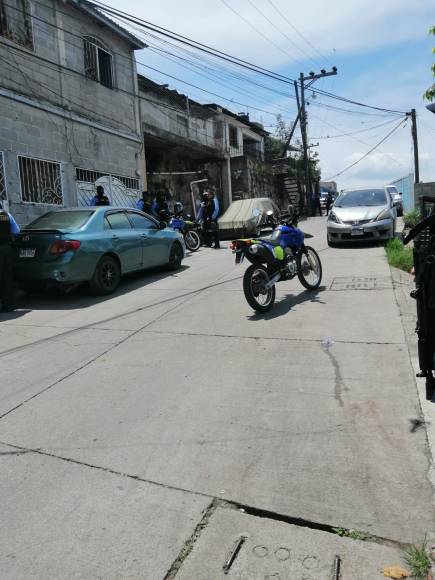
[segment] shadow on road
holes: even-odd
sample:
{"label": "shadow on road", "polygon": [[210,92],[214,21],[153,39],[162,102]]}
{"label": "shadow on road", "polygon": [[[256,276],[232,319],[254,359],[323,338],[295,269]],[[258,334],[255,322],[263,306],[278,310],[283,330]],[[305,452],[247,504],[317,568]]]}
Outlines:
{"label": "shadow on road", "polygon": [[[89,307],[101,303],[108,299],[119,297],[164,279],[178,276],[191,267],[187,265],[183,265],[178,271],[165,271],[161,269],[152,269],[127,275],[122,278],[119,288],[113,293],[106,296],[96,296],[91,294],[88,284],[84,283],[75,288],[69,292],[66,292],[60,288],[52,287],[42,291],[33,293],[27,293],[22,290],[18,290],[16,297],[16,306],[20,309],[24,309],[9,314],[8,316],[15,315],[15,318],[32,310],[58,310],[79,309]],[[7,320],[2,315],[0,320]]]}
{"label": "shadow on road", "polygon": [[327,304],[324,301],[320,300],[319,294],[327,288],[324,286],[320,286],[317,290],[311,291],[304,291],[297,295],[288,294],[278,302],[276,302],[273,308],[268,312],[263,314],[257,313],[247,317],[248,320],[255,322],[261,320],[269,320],[283,316],[287,314],[296,306],[308,302],[323,304]]}

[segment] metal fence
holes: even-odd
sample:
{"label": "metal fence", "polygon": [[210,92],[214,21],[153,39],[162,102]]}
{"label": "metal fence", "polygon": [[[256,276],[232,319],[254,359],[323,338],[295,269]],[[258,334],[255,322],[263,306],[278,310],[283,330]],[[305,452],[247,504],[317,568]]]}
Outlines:
{"label": "metal fence", "polygon": [[81,168],[76,168],[77,197],[79,206],[88,206],[96,193],[96,188],[101,185],[104,189],[105,193],[109,198],[111,205],[125,207],[134,207],[141,195],[140,186],[140,180],[136,178],[110,174]]}
{"label": "metal fence", "polygon": [[397,187],[398,191],[403,194],[403,201],[404,211],[407,212],[414,208],[414,174],[411,173],[408,175],[400,178],[390,183]]}

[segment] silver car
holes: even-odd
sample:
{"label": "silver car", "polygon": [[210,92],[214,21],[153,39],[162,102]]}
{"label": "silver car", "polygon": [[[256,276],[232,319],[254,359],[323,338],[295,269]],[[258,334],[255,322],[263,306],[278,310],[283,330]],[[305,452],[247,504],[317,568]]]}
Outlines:
{"label": "silver car", "polygon": [[364,189],[343,191],[336,200],[333,205],[327,220],[327,235],[328,245],[332,246],[339,243],[358,241],[374,241],[387,240],[393,238],[395,234],[397,212],[393,200],[383,187],[375,189]]}

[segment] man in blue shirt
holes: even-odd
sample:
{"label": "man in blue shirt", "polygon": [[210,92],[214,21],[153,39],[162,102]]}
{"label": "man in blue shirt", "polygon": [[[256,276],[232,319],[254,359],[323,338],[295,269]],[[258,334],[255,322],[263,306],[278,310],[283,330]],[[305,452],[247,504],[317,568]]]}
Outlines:
{"label": "man in blue shirt", "polygon": [[215,191],[211,191],[203,194],[203,201],[197,218],[203,220],[203,227],[205,242],[208,247],[211,247],[213,243],[215,249],[219,249],[220,247],[218,227],[217,218],[219,214],[219,202]]}
{"label": "man in blue shirt", "polygon": [[13,298],[13,257],[12,246],[13,236],[20,232],[20,228],[10,213],[4,210],[0,202],[0,295],[2,310],[8,312],[14,311]]}
{"label": "man in blue shirt", "polygon": [[103,186],[99,185],[96,190],[96,194],[92,199],[90,203],[91,206],[108,206],[110,205],[110,201],[106,194],[105,194]]}

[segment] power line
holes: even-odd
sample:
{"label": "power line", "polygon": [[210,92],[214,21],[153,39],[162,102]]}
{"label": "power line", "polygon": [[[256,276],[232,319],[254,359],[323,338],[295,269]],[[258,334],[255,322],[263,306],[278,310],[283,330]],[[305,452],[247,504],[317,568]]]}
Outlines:
{"label": "power line", "polygon": [[[367,152],[360,158],[339,172],[332,176],[325,181],[329,181],[341,175],[359,163],[368,156],[374,151],[384,142],[401,126],[405,119],[401,119],[398,125],[397,125],[380,141]],[[406,124],[407,119],[406,117],[405,122]]]}
{"label": "power line", "polygon": [[[289,25],[299,36],[299,37],[307,43],[321,58],[326,58],[319,51],[311,42],[311,41],[304,36],[292,23],[288,18],[275,4],[272,0],[268,0],[269,3],[272,7]],[[327,61],[330,59],[326,59]]]}
{"label": "power line", "polygon": [[[293,39],[287,34],[280,29],[261,9],[254,4],[253,0],[247,0],[250,5],[276,30],[285,38],[299,51],[310,60],[317,66],[318,64],[311,56],[295,43]],[[297,59],[293,59],[297,62],[302,65],[302,63]]]}
{"label": "power line", "polygon": [[[342,137],[355,135],[361,133],[368,132],[390,124],[396,120],[394,119],[390,119],[387,121],[367,128],[361,129],[351,132],[332,135],[320,136],[312,137],[312,139],[332,139]],[[322,122],[324,122],[323,119]]]}
{"label": "power line", "polygon": [[290,54],[280,46],[277,44],[266,35],[246,18],[227,3],[226,0],[220,0],[226,7],[251,28],[259,35],[286,56],[292,58]]}
{"label": "power line", "polygon": [[[294,80],[286,76],[234,56],[179,34],[140,18],[131,15],[123,11],[111,7],[98,0],[94,0],[93,5],[101,10],[129,23],[136,23],[146,29],[150,29],[157,33],[172,39],[213,56],[217,57],[257,73],[262,74],[280,82],[288,84],[293,84]],[[318,89],[311,89],[316,93],[321,94],[330,98],[357,105],[363,107],[390,113],[404,115],[406,112],[370,105]]]}

